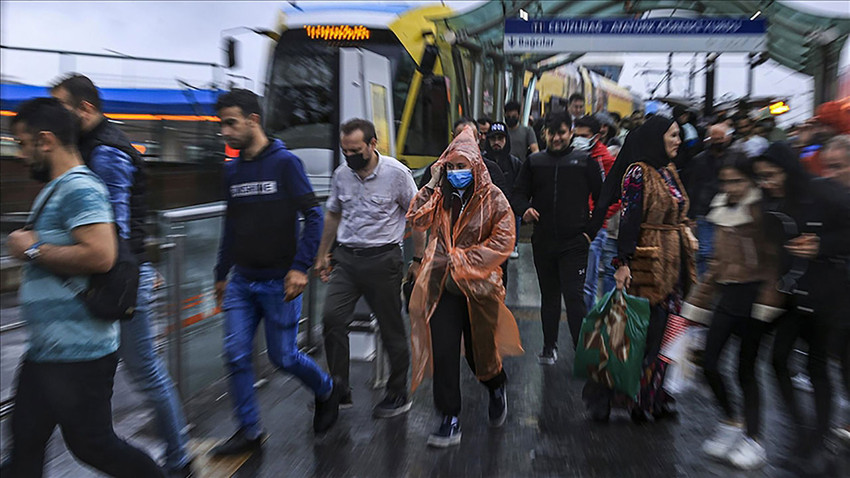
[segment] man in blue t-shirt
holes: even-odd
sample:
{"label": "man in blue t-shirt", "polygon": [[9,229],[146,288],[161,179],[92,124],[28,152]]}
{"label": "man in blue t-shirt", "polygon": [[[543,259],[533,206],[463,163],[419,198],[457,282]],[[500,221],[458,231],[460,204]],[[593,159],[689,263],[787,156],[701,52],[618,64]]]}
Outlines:
{"label": "man in blue t-shirt", "polygon": [[[226,313],[224,347],[230,374],[230,387],[240,428],[231,438],[213,450],[214,455],[229,455],[259,449],[264,441],[253,387],[254,381],[252,366],[253,337],[260,321],[264,319],[269,360],[279,368],[294,375],[313,391],[316,397],[314,432],[326,432],[337,420],[340,392],[334,381],[307,355],[299,351],[297,345],[298,324],[301,313],[301,295],[308,283],[307,273],[315,257],[323,224],[321,211],[300,159],[288,151],[280,140],[269,140],[261,126],[261,110],[257,96],[248,90],[236,89],[218,98],[216,109],[221,120],[221,132],[229,147],[240,150],[239,157],[225,166],[224,179],[227,210],[216,269],[216,300]],[[304,225],[299,238],[297,223],[299,214],[304,217]]]}
{"label": "man in blue t-shirt", "polygon": [[54,98],[39,98],[23,104],[12,122],[12,129],[20,144],[20,154],[29,166],[34,179],[47,183],[35,200],[28,222],[31,226],[11,233],[6,241],[11,256],[26,262],[19,294],[22,315],[29,332],[28,347],[18,375],[12,424],[12,448],[10,468],[2,476],[42,476],[46,444],[58,424],[69,449],[81,461],[111,476],[130,477],[162,477],[161,470],[149,456],[117,437],[112,427],[111,402],[113,380],[118,360],[119,324],[93,317],[76,294],[87,288],[90,275],[110,271],[117,257],[116,233],[106,187],[82,162],[76,146],[77,129],[72,115]]}

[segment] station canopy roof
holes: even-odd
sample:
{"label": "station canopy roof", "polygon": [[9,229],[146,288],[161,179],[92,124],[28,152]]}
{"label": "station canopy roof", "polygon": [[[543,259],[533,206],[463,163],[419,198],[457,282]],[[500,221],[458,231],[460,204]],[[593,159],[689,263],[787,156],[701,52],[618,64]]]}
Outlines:
{"label": "station canopy roof", "polygon": [[[119,88],[99,88],[102,101],[102,110],[106,113],[162,115],[215,115],[214,106],[220,91],[214,90],[141,89]],[[41,86],[10,84],[0,84],[0,110],[15,111],[21,103],[33,98],[50,96],[49,88]]]}
{"label": "station canopy roof", "polygon": [[[768,21],[768,51],[770,58],[793,70],[811,75],[817,74],[822,67],[825,52],[832,58],[837,59],[850,30],[850,19],[822,16],[801,11],[775,0],[702,0],[596,0],[590,1],[568,0],[491,0],[478,7],[445,20],[444,26],[453,32],[460,44],[479,48],[486,52],[501,52],[503,43],[505,18],[517,18],[522,8],[531,18],[586,17],[639,17],[646,12],[657,10],[680,10],[703,16],[752,17],[758,10]],[[510,59],[523,62],[529,66],[550,56],[526,54]],[[576,54],[584,52],[569,52]]]}

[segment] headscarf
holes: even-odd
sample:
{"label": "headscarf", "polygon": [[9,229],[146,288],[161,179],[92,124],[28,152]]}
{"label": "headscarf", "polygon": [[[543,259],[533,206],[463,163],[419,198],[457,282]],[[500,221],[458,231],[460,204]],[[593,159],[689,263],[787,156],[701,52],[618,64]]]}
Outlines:
{"label": "headscarf", "polygon": [[659,115],[653,115],[637,128],[629,132],[621,149],[616,161],[607,175],[602,188],[599,199],[595,204],[587,232],[590,237],[594,237],[603,224],[608,208],[619,200],[622,194],[622,180],[629,167],[636,162],[645,162],[657,169],[666,166],[672,159],[667,155],[664,143],[664,135],[675,121],[671,118]]}
{"label": "headscarf", "polygon": [[450,200],[454,189],[446,179],[445,164],[448,160],[457,156],[462,156],[469,162],[473,175],[472,187],[467,190],[471,193],[486,191],[492,181],[486,166],[483,161],[478,145],[477,132],[473,126],[468,124],[463,129],[460,134],[456,136],[438,160],[437,163],[443,167],[444,172],[435,196],[435,201],[443,201],[443,207],[450,208]]}
{"label": "headscarf", "polygon": [[804,193],[812,177],[804,168],[797,155],[788,143],[784,142],[775,142],[766,149],[761,155],[754,159],[754,161],[765,161],[781,168],[786,173],[785,190],[786,202],[792,209],[796,209],[797,202],[801,200]]}

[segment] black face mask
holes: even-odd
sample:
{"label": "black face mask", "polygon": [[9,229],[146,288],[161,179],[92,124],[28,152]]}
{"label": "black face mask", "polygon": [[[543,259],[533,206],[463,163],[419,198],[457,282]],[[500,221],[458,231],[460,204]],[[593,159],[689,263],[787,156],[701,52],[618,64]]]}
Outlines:
{"label": "black face mask", "polygon": [[506,117],[505,120],[506,125],[511,128],[515,127],[518,123],[520,118],[516,117]]}
{"label": "black face mask", "polygon": [[41,183],[48,183],[51,179],[51,166],[49,162],[46,161],[42,163],[34,163],[30,165],[30,176],[32,179]]}
{"label": "black face mask", "polygon": [[350,155],[344,155],[348,167],[355,171],[363,170],[368,164],[369,160],[361,153]]}

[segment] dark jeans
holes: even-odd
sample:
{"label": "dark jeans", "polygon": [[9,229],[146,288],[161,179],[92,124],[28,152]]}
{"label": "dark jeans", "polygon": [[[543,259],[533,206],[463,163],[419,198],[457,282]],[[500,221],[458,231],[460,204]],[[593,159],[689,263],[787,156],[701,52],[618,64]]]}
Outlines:
{"label": "dark jeans", "polygon": [[163,476],[159,467],[148,455],[119,438],[113,431],[111,401],[114,376],[117,364],[117,354],[113,353],[95,361],[63,363],[36,363],[24,360],[19,371],[12,423],[11,477],[42,477],[45,449],[54,428],[58,425],[68,448],[76,458],[106,474],[117,477],[137,477],[142,478]]}
{"label": "dark jeans", "polygon": [[[473,354],[471,331],[466,297],[462,295],[454,295],[444,290],[441,298],[429,322],[432,339],[433,363],[433,392],[435,406],[443,415],[458,416],[461,409],[460,370],[461,337],[463,337],[466,360],[471,370],[475,373],[475,366]],[[497,376],[482,383],[491,391],[505,384],[506,375],[503,369]]]}
{"label": "dark jeans", "polygon": [[[748,435],[753,438],[758,438],[760,430],[760,391],[755,372],[755,368],[762,336],[767,324],[749,316],[752,304],[758,291],[759,284],[739,284],[723,286],[721,294],[723,298],[713,317],[707,338],[703,369],[708,382],[727,419],[734,421],[737,417],[729,398],[723,376],[718,367],[721,354],[731,334],[737,334],[740,338],[740,346],[738,364],[738,380],[744,396],[744,415]],[[723,307],[729,295],[738,295],[733,301],[741,303],[741,307]]]}
{"label": "dark jeans", "polygon": [[325,347],[329,369],[332,376],[337,377],[343,390],[349,387],[350,350],[349,346],[348,327],[353,320],[356,303],[362,295],[377,318],[383,343],[389,357],[390,373],[386,389],[392,393],[406,395],[410,360],[409,340],[402,315],[401,288],[403,261],[400,247],[371,257],[358,256],[341,246],[334,251],[334,266],[328,286],[323,315]]}
{"label": "dark jeans", "polygon": [[569,328],[572,336],[573,346],[577,346],[582,321],[586,313],[586,308],[583,295],[589,245],[582,235],[563,244],[552,244],[547,240],[533,240],[533,254],[541,295],[541,317],[544,339],[544,347],[556,347],[558,338],[562,296],[565,303]]}
{"label": "dark jeans", "polygon": [[807,369],[814,389],[814,396],[817,421],[816,428],[819,437],[825,436],[829,430],[832,408],[832,388],[828,373],[828,346],[831,329],[829,321],[824,317],[816,315],[802,314],[792,308],[790,312],[781,317],[777,325],[773,351],[773,365],[782,398],[800,432],[804,425],[804,416],[800,408],[792,383],[788,364],[788,360],[798,338],[803,338],[809,344]]}

